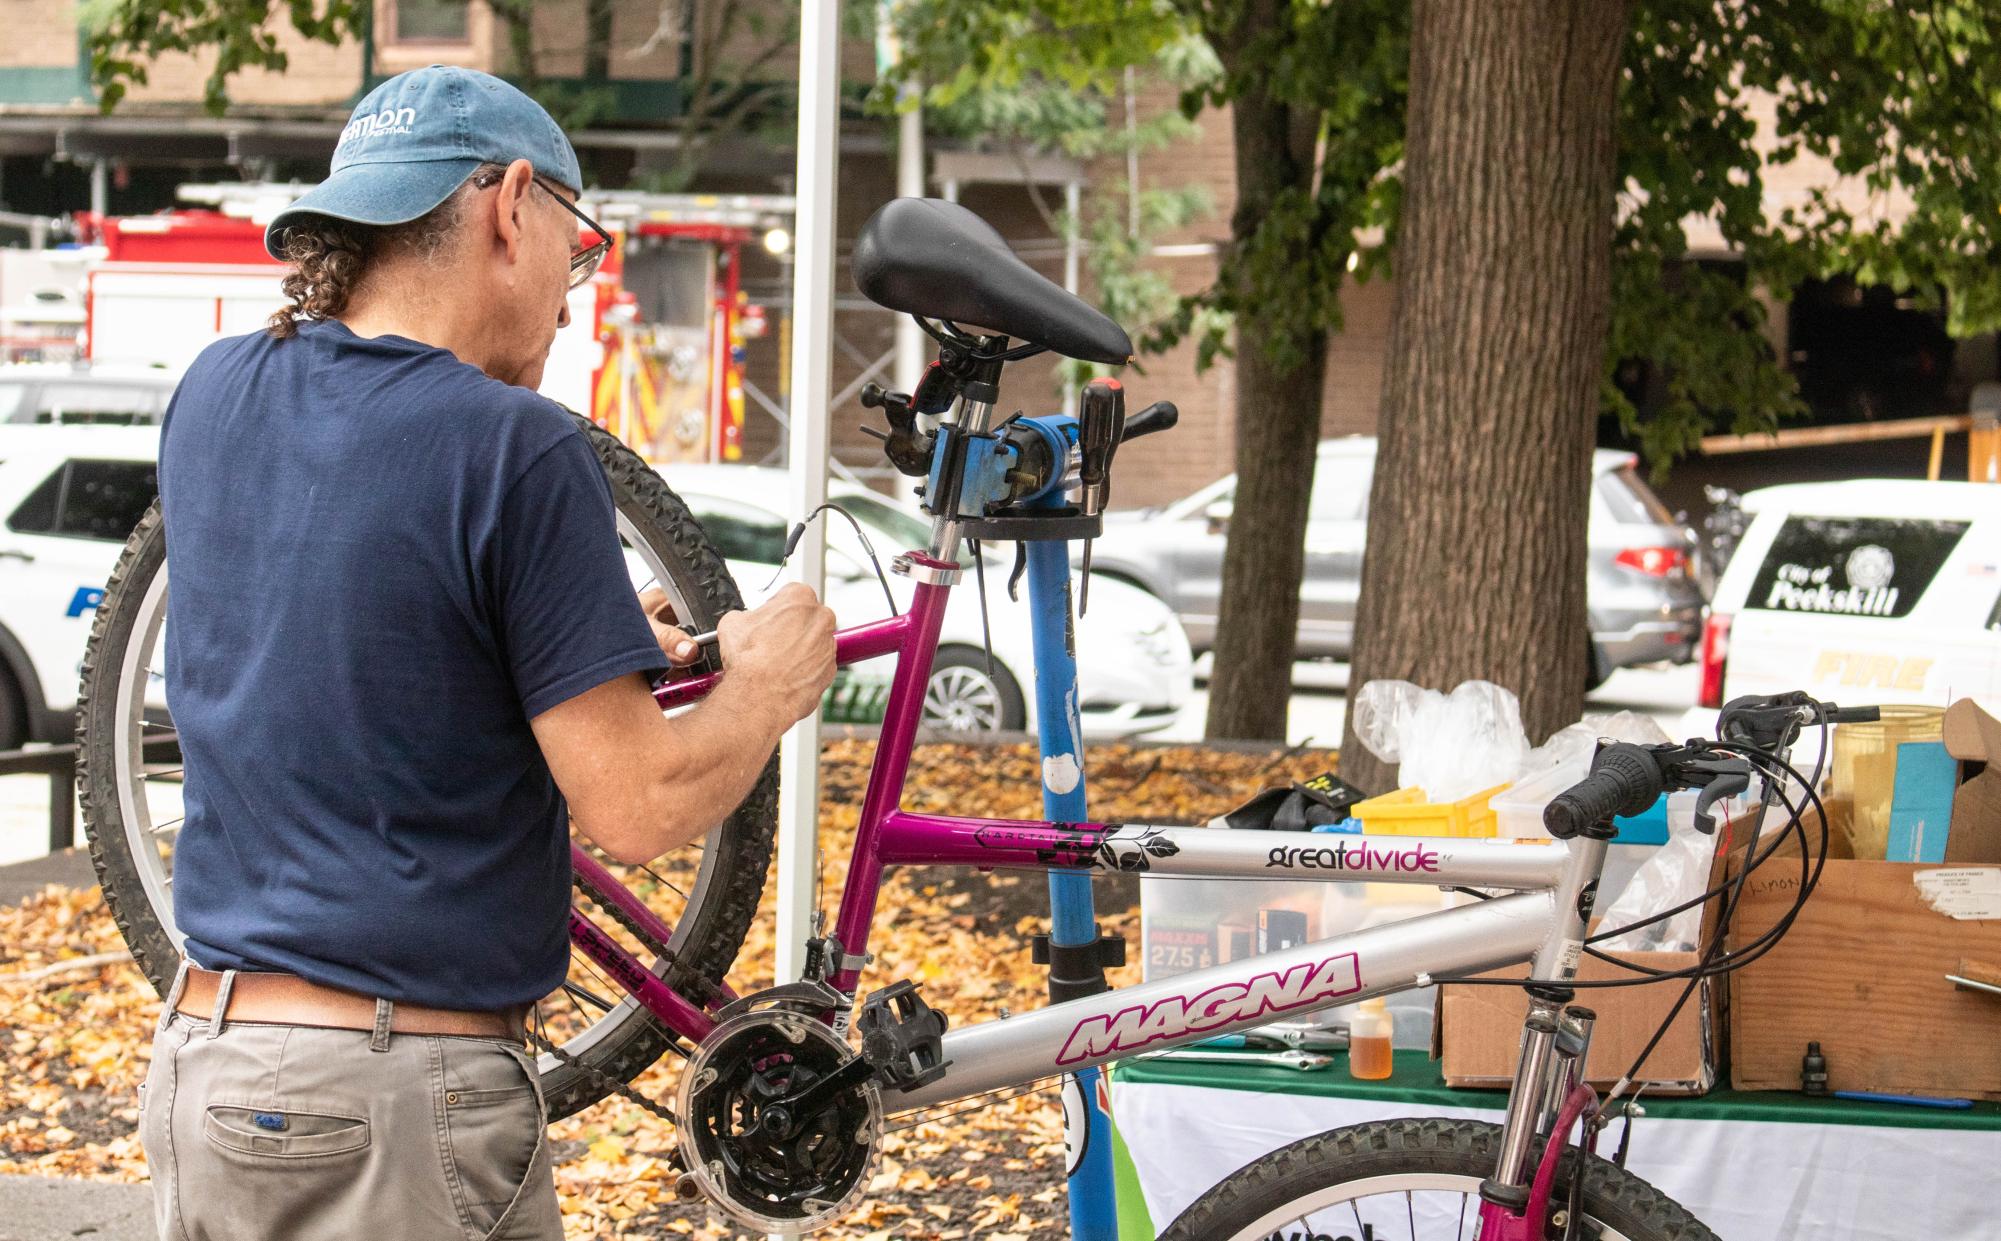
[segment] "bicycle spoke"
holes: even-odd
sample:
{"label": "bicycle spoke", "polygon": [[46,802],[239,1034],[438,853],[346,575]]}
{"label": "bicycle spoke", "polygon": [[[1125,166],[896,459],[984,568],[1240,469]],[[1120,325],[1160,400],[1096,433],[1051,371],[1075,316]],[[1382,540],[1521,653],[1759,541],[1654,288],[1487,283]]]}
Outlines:
{"label": "bicycle spoke", "polygon": [[1414,1215],[1414,1207],[1410,1190],[1405,1190],[1404,1194],[1406,1201],[1407,1220],[1409,1225],[1411,1241],[1417,1241],[1417,1236]]}
{"label": "bicycle spoke", "polygon": [[1462,1237],[1465,1229],[1465,1213],[1468,1202],[1468,1196],[1462,1193],[1458,1222],[1455,1228],[1455,1237]]}
{"label": "bicycle spoke", "polygon": [[179,767],[158,772],[147,772],[140,777],[141,782],[164,778],[182,774],[184,768]]}
{"label": "bicycle spoke", "polygon": [[651,867],[642,864],[641,869],[658,883],[673,891],[685,901],[688,899],[686,892],[654,871]]}
{"label": "bicycle spoke", "polygon": [[170,831],[177,830],[185,819],[184,815],[163,824],[153,826],[150,830],[153,835],[157,836],[166,834]]}
{"label": "bicycle spoke", "polygon": [[615,1005],[591,990],[566,979],[562,988],[575,999],[587,1000],[601,1011],[610,1011]]}

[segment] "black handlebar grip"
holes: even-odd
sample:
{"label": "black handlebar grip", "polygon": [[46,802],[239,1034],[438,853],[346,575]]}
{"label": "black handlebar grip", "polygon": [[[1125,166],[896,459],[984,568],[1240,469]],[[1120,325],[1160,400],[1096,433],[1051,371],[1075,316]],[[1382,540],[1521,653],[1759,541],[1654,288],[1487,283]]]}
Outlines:
{"label": "black handlebar grip", "polygon": [[1630,743],[1614,743],[1601,749],[1594,758],[1592,771],[1584,780],[1553,799],[1544,810],[1544,825],[1554,838],[1568,840],[1615,815],[1634,815],[1650,807],[1664,790],[1666,778],[1651,751]]}
{"label": "black handlebar grip", "polygon": [[1172,429],[1178,424],[1178,408],[1173,402],[1159,400],[1127,419],[1120,442],[1127,442],[1143,436]]}

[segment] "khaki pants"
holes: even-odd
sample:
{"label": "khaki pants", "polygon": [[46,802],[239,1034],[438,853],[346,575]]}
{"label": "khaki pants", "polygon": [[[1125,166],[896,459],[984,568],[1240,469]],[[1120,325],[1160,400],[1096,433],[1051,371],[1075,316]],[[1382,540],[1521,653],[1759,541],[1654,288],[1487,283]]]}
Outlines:
{"label": "khaki pants", "polygon": [[374,1032],[196,1019],[174,1011],[181,987],[177,980],[156,1032],[151,1067],[140,1094],[140,1136],[150,1168],[161,1241],[563,1241],[535,1064],[520,1047],[492,1038],[390,1034],[385,1016]]}

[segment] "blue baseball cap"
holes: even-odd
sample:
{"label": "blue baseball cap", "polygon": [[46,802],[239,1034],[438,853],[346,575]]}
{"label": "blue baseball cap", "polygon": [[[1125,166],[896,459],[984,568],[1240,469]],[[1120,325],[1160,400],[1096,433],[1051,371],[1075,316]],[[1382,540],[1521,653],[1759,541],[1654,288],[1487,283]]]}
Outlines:
{"label": "blue baseball cap", "polygon": [[573,147],[547,110],[516,88],[491,74],[453,66],[434,65],[391,77],[362,99],[340,136],[327,178],[271,220],[265,237],[267,251],[279,258],[284,232],[304,216],[321,216],[373,225],[394,225],[416,220],[440,205],[483,164],[504,164],[527,158],[537,173],[576,192],[582,189],[581,170]]}

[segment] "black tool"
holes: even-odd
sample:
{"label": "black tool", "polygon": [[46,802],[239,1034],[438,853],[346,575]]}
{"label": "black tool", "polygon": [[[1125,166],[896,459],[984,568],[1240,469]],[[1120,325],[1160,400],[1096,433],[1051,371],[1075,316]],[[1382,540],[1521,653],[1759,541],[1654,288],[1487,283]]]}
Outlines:
{"label": "black tool", "polygon": [[[1119,382],[1113,379],[1096,379],[1085,385],[1079,397],[1078,421],[1079,475],[1082,491],[1080,507],[1086,517],[1095,517],[1103,512],[1109,496],[1109,481],[1112,462],[1125,430],[1124,391]],[[1079,616],[1088,606],[1092,542],[1087,538],[1082,559],[1082,583],[1079,605]]]}

